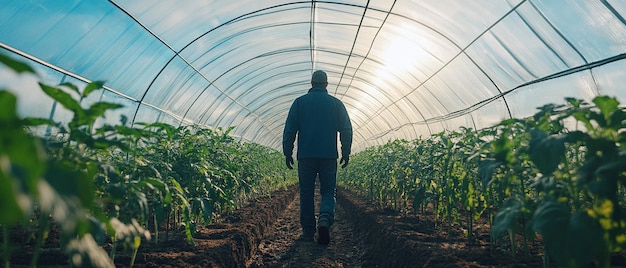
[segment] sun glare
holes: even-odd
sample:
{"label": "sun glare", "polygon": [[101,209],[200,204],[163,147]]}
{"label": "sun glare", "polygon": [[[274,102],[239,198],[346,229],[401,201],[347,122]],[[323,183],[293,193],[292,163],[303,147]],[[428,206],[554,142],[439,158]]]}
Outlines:
{"label": "sun glare", "polygon": [[378,72],[382,74],[386,74],[385,77],[380,77],[386,80],[391,79],[394,74],[396,75],[408,72],[412,72],[418,62],[423,60],[429,55],[420,44],[421,37],[407,29],[403,29],[398,31],[395,38],[383,45],[384,47],[380,57],[383,67]]}
{"label": "sun glare", "polygon": [[414,59],[412,54],[415,49],[415,45],[412,41],[405,38],[399,38],[386,46],[385,50],[383,54],[383,60],[385,68],[387,68],[393,71],[402,71],[406,69],[412,65]]}

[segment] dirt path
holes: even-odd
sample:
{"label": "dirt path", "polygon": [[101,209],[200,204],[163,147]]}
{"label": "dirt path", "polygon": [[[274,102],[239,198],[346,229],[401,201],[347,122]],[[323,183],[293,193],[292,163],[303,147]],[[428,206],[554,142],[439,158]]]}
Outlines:
{"label": "dirt path", "polygon": [[[338,203],[336,209],[335,222],[331,230],[331,243],[326,247],[313,242],[298,241],[301,231],[299,219],[299,197],[296,193],[296,197],[276,221],[270,232],[263,238],[248,264],[249,267],[351,267],[374,266],[366,260],[368,248],[359,233],[354,230],[346,215],[346,211]],[[316,190],[316,206],[319,201],[319,194]]]}
{"label": "dirt path", "polygon": [[[401,214],[387,209],[381,209],[348,189],[338,188],[335,223],[331,229],[331,241],[329,246],[319,245],[315,242],[298,241],[301,231],[299,220],[299,199],[296,185],[275,192],[270,196],[262,196],[250,201],[247,205],[223,216],[220,222],[205,226],[200,226],[194,236],[195,246],[189,245],[183,235],[179,234],[157,242],[143,243],[138,253],[134,268],[193,267],[201,268],[212,267],[432,267],[469,267],[480,268],[503,267],[542,267],[541,243],[531,243],[527,255],[519,251],[512,257],[506,240],[491,245],[489,228],[485,223],[475,225],[474,230],[476,241],[468,243],[463,225],[459,223],[448,227],[437,225],[433,214],[428,212],[418,215]],[[43,250],[38,267],[67,267],[67,256],[56,246]],[[27,267],[33,254],[26,244],[24,250],[14,251],[11,257],[12,267]],[[132,256],[121,248],[114,261],[118,267],[128,267]],[[626,251],[615,256],[611,267],[626,267]],[[15,241],[22,239],[19,232],[11,234]],[[46,245],[57,245],[60,241],[52,241]],[[105,244],[104,247],[110,250],[111,244]],[[320,199],[317,190],[316,198]]]}

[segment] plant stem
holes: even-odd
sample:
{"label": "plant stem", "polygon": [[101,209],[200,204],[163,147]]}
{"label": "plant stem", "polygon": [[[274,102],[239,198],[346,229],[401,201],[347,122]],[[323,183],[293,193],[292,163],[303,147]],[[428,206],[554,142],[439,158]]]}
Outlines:
{"label": "plant stem", "polygon": [[473,220],[474,208],[472,207],[471,206],[468,212],[467,211],[468,233],[468,242],[471,243],[472,243],[474,239],[473,234]]}
{"label": "plant stem", "polygon": [[40,252],[44,242],[48,235],[49,229],[49,222],[50,224],[49,218],[45,215],[41,215],[39,222],[39,227],[38,238],[36,246],[35,245],[33,256],[31,260],[31,267],[36,267]]}
{"label": "plant stem", "polygon": [[511,245],[511,256],[514,256],[517,249],[516,250],[516,245],[514,237],[514,233],[512,229],[510,227],[508,230],[509,238]]}
{"label": "plant stem", "polygon": [[141,237],[140,237],[136,235],[133,238],[133,242],[132,246],[133,250],[133,254],[131,258],[130,267],[133,267],[136,259],[136,256],[138,252],[138,250],[141,244]]}
{"label": "plant stem", "polygon": [[156,213],[157,212],[153,213],[154,228],[155,234],[155,243],[158,243],[159,232],[158,227],[158,225]]}
{"label": "plant stem", "polygon": [[136,248],[134,248],[133,253],[130,264],[130,267],[133,267],[134,265],[135,259],[136,261],[136,256],[138,252],[138,247]]}
{"label": "plant stem", "polygon": [[50,230],[50,220],[47,215],[41,215],[41,217],[39,221],[39,231],[37,237],[37,245],[35,246],[35,250],[33,254],[33,258],[31,259],[30,266],[33,267],[37,267],[37,262],[39,259],[39,253],[41,253],[41,246],[42,248],[44,242],[48,237],[48,233]]}
{"label": "plant stem", "polygon": [[525,259],[526,257],[527,259],[530,254],[530,251],[527,239],[526,220],[524,219],[522,219],[521,225],[523,241],[524,255]]}
{"label": "plant stem", "polygon": [[112,246],[110,256],[111,260],[113,261],[115,260],[116,248],[116,241],[115,237],[113,237],[112,242]]}
{"label": "plant stem", "polygon": [[10,266],[10,255],[11,253],[9,248],[8,229],[6,225],[2,225],[3,237],[3,252],[2,252],[4,260],[5,260],[5,268],[9,268]]}
{"label": "plant stem", "polygon": [[550,267],[550,259],[545,246],[545,243],[543,243],[542,248],[543,253],[544,251],[543,258],[543,267],[546,268]]}
{"label": "plant stem", "polygon": [[166,226],[165,241],[168,241],[169,239],[170,222],[170,218],[171,212],[169,208],[169,206],[167,210],[166,222]]}

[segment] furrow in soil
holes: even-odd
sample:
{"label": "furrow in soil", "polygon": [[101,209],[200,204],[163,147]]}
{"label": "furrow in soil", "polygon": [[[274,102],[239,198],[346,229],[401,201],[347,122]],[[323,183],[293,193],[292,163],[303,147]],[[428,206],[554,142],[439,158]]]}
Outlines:
{"label": "furrow in soil", "polygon": [[[341,204],[337,203],[335,213],[335,222],[331,229],[331,239],[330,244],[326,246],[317,244],[317,233],[314,241],[303,241],[299,240],[302,231],[299,219],[299,208],[300,200],[297,193],[295,198],[287,208],[276,221],[274,225],[261,241],[256,251],[248,263],[248,267],[351,267],[372,266],[366,264],[366,259],[368,248],[358,232],[354,230]],[[319,204],[319,192],[316,190],[316,212]]]}

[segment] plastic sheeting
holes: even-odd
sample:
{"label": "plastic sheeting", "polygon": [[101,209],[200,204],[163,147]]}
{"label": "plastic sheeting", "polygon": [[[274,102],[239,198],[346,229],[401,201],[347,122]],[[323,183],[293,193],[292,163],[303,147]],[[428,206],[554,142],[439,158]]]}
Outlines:
{"label": "plastic sheeting", "polygon": [[[279,149],[284,122],[292,100],[308,91],[311,72],[324,69],[329,75],[329,93],[341,99],[346,105],[354,127],[354,151],[396,139],[414,139],[463,126],[478,129],[490,126],[506,118],[531,116],[538,107],[548,103],[562,103],[564,97],[575,97],[589,101],[596,95],[611,95],[626,103],[626,60],[626,1],[615,0],[469,1],[453,0],[411,1],[407,0],[347,1],[252,1],[236,0],[86,1],[4,0],[0,9],[0,47],[8,54],[34,61],[44,83],[106,81],[106,90],[95,99],[123,104],[125,108],[107,116],[109,123],[116,123],[123,114],[134,122],[164,122],[176,125],[195,124],[212,128],[234,126],[233,136]],[[23,83],[16,94],[27,104],[22,113],[31,116],[50,117],[62,122],[71,119],[65,110],[53,108],[54,104],[30,83]],[[15,78],[0,69],[0,77],[5,85]]]}

